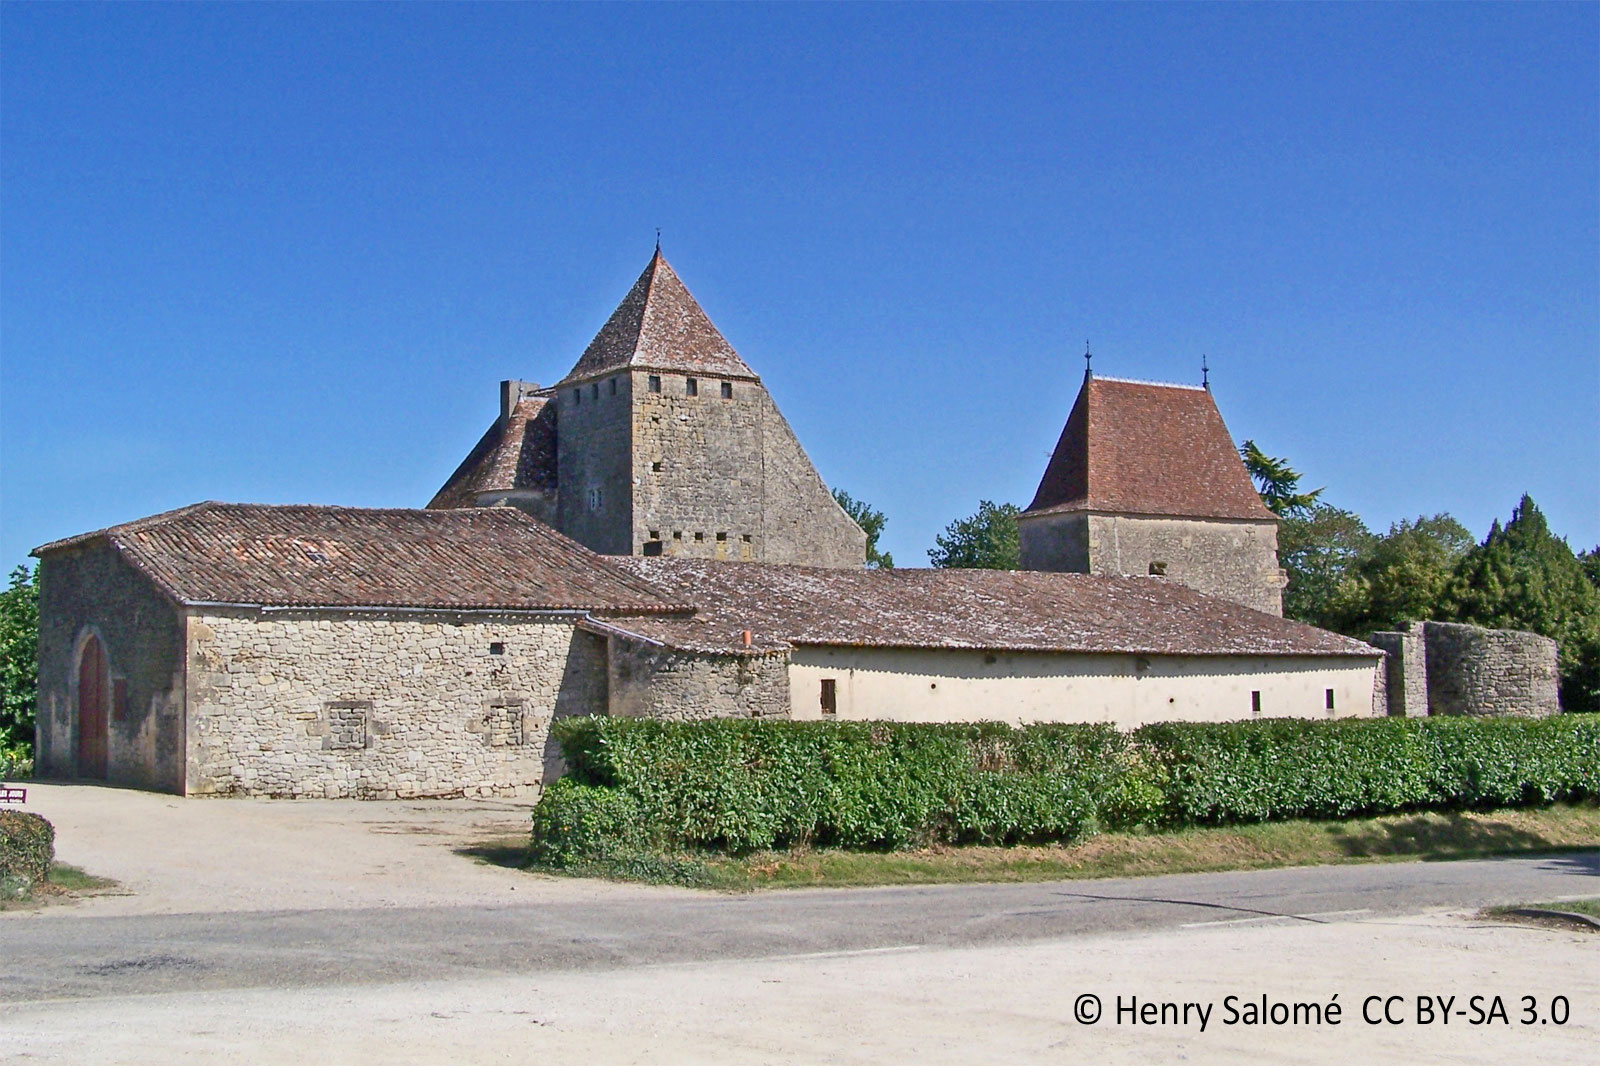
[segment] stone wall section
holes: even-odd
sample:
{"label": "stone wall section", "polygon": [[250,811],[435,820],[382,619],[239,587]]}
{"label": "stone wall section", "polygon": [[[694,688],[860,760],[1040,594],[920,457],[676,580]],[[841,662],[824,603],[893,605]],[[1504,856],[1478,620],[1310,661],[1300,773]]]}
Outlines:
{"label": "stone wall section", "polygon": [[1430,714],[1457,715],[1548,716],[1559,712],[1557,642],[1530,632],[1489,629],[1468,625],[1430,621],[1422,624],[1426,645],[1427,703]]}
{"label": "stone wall section", "polygon": [[623,555],[636,554],[633,538],[632,394],[637,377],[620,371],[610,376],[556,389],[551,402],[557,406],[557,511],[559,531],[599,553]]}
{"label": "stone wall section", "polygon": [[844,568],[865,566],[866,535],[851,517],[839,506],[784,417],[764,389],[758,395],[763,408],[764,528],[766,542],[760,558],[767,562]]}
{"label": "stone wall section", "polygon": [[516,796],[536,793],[545,778],[549,724],[557,716],[606,712],[604,640],[576,629],[573,620],[495,615],[240,610],[210,610],[190,617],[188,628],[189,725],[187,751],[187,792],[288,796],[383,798],[470,795]]}
{"label": "stone wall section", "polygon": [[1421,630],[1408,630],[1374,633],[1367,641],[1385,653],[1384,663],[1379,672],[1378,690],[1382,696],[1382,707],[1375,695],[1375,714],[1416,717],[1428,714],[1428,674],[1425,641]]}
{"label": "stone wall section", "polygon": [[[762,503],[764,479],[762,455],[764,392],[758,382],[696,377],[696,395],[688,395],[689,376],[659,372],[660,392],[649,391],[649,372],[634,372],[633,477],[635,498],[632,554],[656,553],[701,558],[744,560],[762,559],[765,546]],[[724,382],[732,395],[722,396]]]}
{"label": "stone wall section", "polygon": [[616,635],[610,637],[608,671],[611,715],[622,717],[650,717],[679,721],[715,718],[756,718],[781,719],[790,717],[788,653],[752,655],[712,655],[681,652]]}
{"label": "stone wall section", "polygon": [[[128,563],[117,550],[103,541],[50,553],[39,562],[40,606],[38,705],[36,724],[36,767],[40,777],[72,778],[81,775],[77,765],[78,671],[80,650],[92,633],[106,649],[111,684],[108,689],[107,781],[116,784],[172,792],[183,791],[184,667],[184,623],[182,610],[147,577]],[[114,695],[119,680],[126,698],[118,708]]]}

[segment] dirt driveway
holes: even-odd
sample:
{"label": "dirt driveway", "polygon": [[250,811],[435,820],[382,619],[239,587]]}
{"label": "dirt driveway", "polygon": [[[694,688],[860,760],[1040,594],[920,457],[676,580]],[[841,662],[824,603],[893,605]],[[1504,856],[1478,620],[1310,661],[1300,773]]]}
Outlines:
{"label": "dirt driveway", "polygon": [[519,836],[527,831],[530,806],[513,801],[471,800],[365,801],[189,798],[101,786],[29,783],[27,810],[43,815],[56,826],[58,859],[120,883],[120,890],[41,912],[109,915],[489,904],[652,894],[674,890],[548,877],[477,863],[455,850],[496,836]]}

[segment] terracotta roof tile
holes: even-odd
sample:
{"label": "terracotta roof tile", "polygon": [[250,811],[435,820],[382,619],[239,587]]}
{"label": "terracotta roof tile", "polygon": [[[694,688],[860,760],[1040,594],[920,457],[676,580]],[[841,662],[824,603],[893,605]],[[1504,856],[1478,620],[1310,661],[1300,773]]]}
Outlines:
{"label": "terracotta roof tile", "polygon": [[573,609],[630,613],[689,610],[668,600],[659,590],[510,506],[456,510],[370,509],[304,505],[276,506],[208,502],[41,546],[33,552],[40,556],[103,538],[181,603],[220,602],[272,606],[479,608],[515,610]]}
{"label": "terracotta roof tile", "polygon": [[632,367],[672,371],[716,377],[754,379],[758,377],[722,336],[658,249],[638,280],[562,382],[569,383]]}
{"label": "terracotta roof tile", "polygon": [[698,609],[692,618],[618,619],[615,626],[676,647],[700,651],[742,652],[742,631],[751,630],[753,652],[768,652],[799,644],[1180,655],[1319,656],[1374,656],[1378,652],[1361,642],[1205,595],[1158,578],[1114,578],[1062,573],[935,569],[856,570],[663,558],[619,558],[617,564],[650,581],[670,598],[692,600]]}
{"label": "terracotta roof tile", "polygon": [[1095,376],[1085,380],[1034,498],[1025,513],[1073,510],[1271,521],[1274,517],[1263,505],[1208,389],[1130,381]]}
{"label": "terracotta roof tile", "polygon": [[429,504],[428,508],[455,508],[476,506],[479,495],[488,492],[515,490],[530,490],[552,493],[556,490],[557,465],[556,409],[547,394],[521,398],[507,417],[495,421]]}

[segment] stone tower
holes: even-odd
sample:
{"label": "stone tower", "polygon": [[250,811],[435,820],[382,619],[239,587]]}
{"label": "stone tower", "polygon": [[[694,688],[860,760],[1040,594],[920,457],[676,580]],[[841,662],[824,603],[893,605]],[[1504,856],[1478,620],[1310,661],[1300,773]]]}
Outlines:
{"label": "stone tower", "polygon": [[1277,560],[1277,521],[1261,502],[1208,388],[1121,380],[1087,374],[1031,505],[1018,517],[1023,569],[1113,575],[1160,575],[1204,593],[1219,596],[1274,615],[1282,614],[1281,595],[1285,580]]}
{"label": "stone tower", "polygon": [[865,565],[865,534],[835,501],[759,378],[722,336],[658,250],[637,281],[568,374],[552,389],[513,380],[501,384],[501,415],[428,506],[436,507],[515,505],[598,552],[620,555],[672,555],[841,567]]}

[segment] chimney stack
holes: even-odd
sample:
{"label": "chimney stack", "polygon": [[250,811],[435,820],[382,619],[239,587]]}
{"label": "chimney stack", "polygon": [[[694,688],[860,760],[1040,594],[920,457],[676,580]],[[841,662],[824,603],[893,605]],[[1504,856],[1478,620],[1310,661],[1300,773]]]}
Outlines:
{"label": "chimney stack", "polygon": [[502,423],[508,420],[520,400],[539,391],[539,385],[534,382],[527,382],[516,380],[503,380],[500,385],[501,400],[500,407],[500,418]]}

